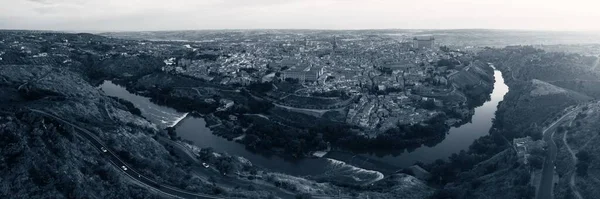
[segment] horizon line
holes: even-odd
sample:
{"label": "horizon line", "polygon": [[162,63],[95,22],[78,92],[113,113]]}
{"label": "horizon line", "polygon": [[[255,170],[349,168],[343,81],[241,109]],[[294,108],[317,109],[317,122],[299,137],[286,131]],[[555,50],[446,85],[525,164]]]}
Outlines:
{"label": "horizon line", "polygon": [[213,29],[209,28],[205,29],[173,29],[151,30],[61,30],[57,29],[53,30],[45,29],[20,29],[0,28],[0,31],[29,31],[52,32],[75,33],[89,33],[93,34],[112,33],[142,32],[180,32],[203,31],[404,31],[476,31],[504,31],[527,32],[560,32],[583,33],[596,33],[600,34],[600,30],[568,30],[546,29],[526,29],[504,28],[450,28],[446,29],[442,28],[424,28],[420,29],[412,28],[368,28],[364,29],[360,28],[354,29],[335,29],[313,28],[217,28]]}

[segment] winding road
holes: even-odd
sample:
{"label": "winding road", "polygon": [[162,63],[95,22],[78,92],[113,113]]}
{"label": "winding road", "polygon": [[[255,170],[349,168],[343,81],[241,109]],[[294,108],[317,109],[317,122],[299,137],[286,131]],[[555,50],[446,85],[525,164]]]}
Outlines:
{"label": "winding road", "polygon": [[[161,184],[141,174],[122,160],[104,143],[91,132],[85,129],[46,111],[35,109],[28,109],[32,112],[40,114],[54,119],[68,125],[81,132],[80,136],[91,142],[93,146],[97,148],[101,153],[103,148],[107,151],[102,153],[105,154],[110,163],[132,180],[132,182],[150,190],[155,191],[165,196],[172,198],[210,199],[220,199],[222,197],[185,191],[178,188],[167,185]],[[200,163],[193,154],[178,143],[172,141],[167,139],[160,139],[161,142],[168,143],[176,148],[179,148],[181,152],[188,156],[188,158],[196,163]],[[264,188],[272,191],[277,195],[284,198],[293,198],[295,194],[291,192],[285,191],[275,187],[264,187]],[[228,181],[230,186],[241,186],[246,185],[250,182],[244,182],[231,179]],[[333,198],[329,195],[312,194],[311,197],[322,199]],[[206,174],[209,170],[201,170],[197,169],[196,172]],[[346,196],[335,196],[335,198],[350,198]],[[121,166],[125,166],[128,170],[123,170]],[[221,183],[225,183],[222,180]]]}
{"label": "winding road", "polygon": [[564,121],[567,117],[572,115],[575,112],[581,108],[577,107],[572,110],[568,112],[556,121],[543,130],[544,140],[548,144],[549,148],[543,166],[541,181],[536,196],[537,199],[550,199],[554,198],[553,191],[554,171],[554,167],[557,154],[557,149],[556,144],[553,139],[557,124]]}
{"label": "winding road", "polygon": [[[142,175],[122,160],[112,151],[99,139],[91,132],[59,117],[41,110],[33,109],[28,109],[31,111],[52,118],[70,126],[82,132],[80,135],[92,143],[92,145],[102,152],[101,148],[103,148],[107,151],[103,153],[110,163],[130,178],[134,183],[138,184],[167,196],[175,198],[192,198],[211,199],[215,199],[222,198],[216,196],[204,194],[193,193],[186,191],[173,187],[166,185],[161,184],[147,177]],[[126,166],[127,170],[122,169],[122,166]]]}

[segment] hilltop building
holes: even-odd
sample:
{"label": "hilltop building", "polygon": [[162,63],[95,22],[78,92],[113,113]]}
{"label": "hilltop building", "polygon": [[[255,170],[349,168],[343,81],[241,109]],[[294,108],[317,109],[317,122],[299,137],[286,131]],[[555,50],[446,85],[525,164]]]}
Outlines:
{"label": "hilltop building", "polygon": [[513,139],[513,144],[515,148],[517,151],[517,156],[519,157],[519,161],[525,164],[527,164],[527,161],[529,156],[527,147],[527,143],[532,142],[532,141],[531,137],[527,136],[528,137],[521,138],[517,138]]}
{"label": "hilltop building", "polygon": [[317,81],[322,74],[323,76],[323,69],[322,67],[310,66],[306,67],[294,66],[282,72],[281,77],[282,80],[289,79],[294,79],[298,80],[302,82],[307,81]]}
{"label": "hilltop building", "polygon": [[414,48],[425,49],[433,49],[435,42],[435,38],[432,36],[417,36],[413,38],[413,46]]}
{"label": "hilltop building", "polygon": [[528,137],[521,138],[517,138],[513,139],[513,146],[516,150],[519,163],[528,164],[528,160],[532,150],[535,149],[543,150],[545,143],[543,140],[533,141],[531,137],[527,136]]}

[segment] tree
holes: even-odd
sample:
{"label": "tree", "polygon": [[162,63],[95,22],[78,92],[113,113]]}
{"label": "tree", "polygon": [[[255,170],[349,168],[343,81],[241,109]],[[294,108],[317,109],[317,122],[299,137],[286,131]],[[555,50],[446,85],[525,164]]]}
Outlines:
{"label": "tree", "polygon": [[577,175],[582,176],[587,176],[589,164],[586,162],[578,162],[576,166],[577,167],[576,170]]}
{"label": "tree", "polygon": [[535,195],[535,187],[534,187],[530,185],[528,186],[524,186],[517,189],[517,193],[520,195],[520,198],[533,198]]}
{"label": "tree", "polygon": [[247,86],[248,89],[254,92],[261,93],[265,93],[270,91],[273,89],[273,85],[271,83],[267,82],[263,83],[254,83]]}
{"label": "tree", "polygon": [[429,110],[434,110],[436,107],[434,100],[424,100],[422,101],[421,101],[419,105],[420,105],[421,108]]}
{"label": "tree", "polygon": [[477,189],[482,183],[483,182],[479,179],[474,179],[470,184],[472,189]]}
{"label": "tree", "polygon": [[531,155],[528,160],[532,167],[536,169],[542,169],[543,165],[543,158],[539,156],[535,155]]}
{"label": "tree", "polygon": [[232,172],[234,170],[233,159],[230,157],[225,157],[227,158],[222,158],[217,161],[215,166],[220,172],[224,174],[228,174]]}
{"label": "tree", "polygon": [[441,189],[439,190],[438,190],[432,195],[427,198],[432,199],[440,199],[457,198],[460,194],[460,192],[458,190],[454,189]]}
{"label": "tree", "polygon": [[533,131],[535,132],[531,132],[531,136],[534,141],[537,141],[542,139],[543,137],[543,135],[541,131]]}
{"label": "tree", "polygon": [[485,169],[485,174],[489,174],[495,172],[498,168],[497,164],[492,164],[488,165]]}
{"label": "tree", "polygon": [[516,186],[521,186],[525,185],[529,183],[530,179],[531,176],[529,172],[523,169],[519,169],[521,170],[518,170],[518,176],[515,180],[514,178],[513,185]]}
{"label": "tree", "polygon": [[439,47],[441,51],[445,52],[449,52],[450,50],[450,48],[446,46],[441,46]]}
{"label": "tree", "polygon": [[590,158],[591,158],[589,154],[589,152],[585,151],[580,151],[576,154],[576,158],[577,157],[579,161],[588,162],[589,162]]}
{"label": "tree", "polygon": [[166,128],[166,129],[168,133],[168,134],[172,140],[176,140],[177,132],[176,134],[175,128],[171,127],[170,127]]}
{"label": "tree", "polygon": [[199,155],[198,153],[200,159],[206,161],[210,161],[211,158],[214,157],[213,154],[214,150],[211,148],[202,148],[199,153]]}
{"label": "tree", "polygon": [[533,155],[538,156],[544,156],[545,151],[543,150],[545,149],[539,148],[533,148],[530,153]]}
{"label": "tree", "polygon": [[459,61],[447,59],[442,59],[436,62],[437,66],[443,66],[452,67],[452,68],[460,63],[457,62]]}
{"label": "tree", "polygon": [[578,113],[575,119],[578,120],[586,117],[588,115],[582,112],[579,113]]}

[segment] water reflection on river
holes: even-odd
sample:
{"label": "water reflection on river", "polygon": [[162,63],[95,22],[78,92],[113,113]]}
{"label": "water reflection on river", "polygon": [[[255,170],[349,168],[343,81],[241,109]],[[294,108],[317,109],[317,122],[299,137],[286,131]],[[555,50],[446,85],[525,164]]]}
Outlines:
{"label": "water reflection on river", "polygon": [[150,101],[150,99],[145,97],[133,94],[126,90],[125,88],[115,84],[110,81],[104,81],[100,86],[101,90],[105,92],[109,96],[117,97],[128,101],[133,103],[137,108],[141,110],[143,116],[151,122],[163,128],[174,126],[176,124],[187,116],[187,113],[180,113],[174,109],[158,105]]}
{"label": "water reflection on river", "polygon": [[[227,140],[221,137],[214,135],[210,129],[206,127],[206,123],[204,119],[191,116],[185,117],[188,113],[180,113],[171,108],[154,104],[148,98],[130,93],[124,88],[109,81],[105,81],[100,87],[107,95],[121,98],[130,101],[141,110],[143,116],[147,118],[152,122],[164,127],[171,126],[178,122],[176,129],[177,135],[186,140],[192,141],[196,146],[204,148],[210,147],[216,152],[239,156],[246,158],[256,165],[273,171],[298,176],[310,176],[314,178],[332,180],[337,180],[348,183],[363,184],[373,182],[384,177],[380,172],[365,170],[349,165],[339,161],[327,158],[308,158],[297,160],[290,160],[284,159],[278,156],[271,156],[255,153],[248,150],[241,144]],[[180,122],[180,118],[184,117]]]}
{"label": "water reflection on river", "polygon": [[432,147],[422,146],[410,152],[405,152],[398,155],[377,156],[368,154],[347,154],[336,152],[327,154],[324,158],[309,158],[298,160],[289,160],[276,156],[270,156],[256,153],[249,151],[242,145],[214,135],[206,126],[204,119],[195,117],[185,117],[186,113],[180,113],[171,108],[157,105],[153,103],[147,98],[130,93],[124,88],[106,80],[100,87],[107,95],[121,98],[130,101],[137,107],[141,109],[143,115],[151,121],[163,126],[171,126],[178,122],[176,129],[177,134],[183,139],[192,141],[196,146],[213,148],[217,152],[223,152],[233,155],[245,157],[256,165],[274,171],[299,176],[311,176],[317,178],[335,179],[346,182],[367,183],[380,179],[384,176],[379,172],[357,168],[349,164],[380,171],[387,173],[399,168],[409,166],[418,161],[426,163],[442,158],[447,158],[453,153],[468,149],[469,145],[476,139],[487,134],[490,128],[498,104],[508,91],[500,72],[495,70],[494,74],[496,82],[490,99],[481,106],[476,108],[472,121],[457,128],[452,128],[442,142]]}
{"label": "water reflection on river", "polygon": [[408,151],[400,154],[380,156],[369,154],[347,154],[339,152],[330,153],[325,157],[329,157],[342,160],[350,164],[356,165],[365,168],[380,167],[382,168],[377,170],[388,170],[393,167],[400,168],[410,166],[419,161],[425,163],[429,163],[439,159],[443,159],[447,158],[454,153],[458,153],[462,150],[468,150],[468,147],[477,139],[488,134],[492,124],[498,104],[503,100],[504,96],[508,91],[508,87],[505,83],[501,72],[496,70],[494,73],[495,81],[494,88],[489,101],[485,102],[482,106],[475,108],[475,112],[471,122],[465,124],[458,127],[451,128],[445,138],[442,142],[432,147],[422,146],[412,151]]}

